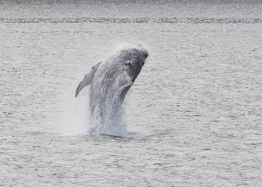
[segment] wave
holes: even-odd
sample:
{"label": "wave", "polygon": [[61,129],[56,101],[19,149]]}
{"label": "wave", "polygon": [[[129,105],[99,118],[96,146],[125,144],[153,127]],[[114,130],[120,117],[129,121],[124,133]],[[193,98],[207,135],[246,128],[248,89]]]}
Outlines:
{"label": "wave", "polygon": [[107,18],[103,17],[97,18],[86,17],[83,17],[79,18],[0,18],[0,23],[174,23],[172,24],[179,23],[184,23],[201,24],[205,23],[210,24],[251,24],[262,23],[262,18],[200,18],[196,17],[186,18],[169,17],[157,18],[144,17],[138,18]]}

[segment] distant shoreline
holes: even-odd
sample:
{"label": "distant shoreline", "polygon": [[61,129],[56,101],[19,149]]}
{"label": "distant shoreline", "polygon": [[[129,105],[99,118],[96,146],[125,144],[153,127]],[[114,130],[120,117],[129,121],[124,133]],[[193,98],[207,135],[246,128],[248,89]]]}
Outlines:
{"label": "distant shoreline", "polygon": [[149,17],[133,18],[112,18],[100,17],[96,18],[86,17],[81,17],[79,18],[0,18],[0,23],[186,23],[199,24],[204,23],[225,24],[249,24],[262,23],[262,18],[200,18],[196,17],[182,18],[173,17],[153,18]]}

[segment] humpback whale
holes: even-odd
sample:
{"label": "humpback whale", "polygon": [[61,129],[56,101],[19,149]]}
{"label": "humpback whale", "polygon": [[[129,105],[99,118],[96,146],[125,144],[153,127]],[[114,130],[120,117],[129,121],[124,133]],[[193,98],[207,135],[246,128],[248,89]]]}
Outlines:
{"label": "humpback whale", "polygon": [[122,121],[121,116],[123,112],[122,104],[128,91],[133,84],[140,72],[143,66],[148,55],[148,51],[141,45],[132,45],[128,44],[113,53],[104,60],[92,67],[91,72],[87,73],[79,84],[76,90],[75,97],[77,97],[79,93],[82,89],[88,85],[90,85],[89,101],[91,114],[91,124],[89,130],[89,134],[104,134],[120,136],[125,135],[126,131],[126,127],[124,122]]}

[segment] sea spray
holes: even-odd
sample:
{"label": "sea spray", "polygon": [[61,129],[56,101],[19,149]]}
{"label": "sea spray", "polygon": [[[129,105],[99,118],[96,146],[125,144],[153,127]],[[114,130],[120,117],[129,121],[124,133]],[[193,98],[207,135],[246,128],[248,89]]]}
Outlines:
{"label": "sea spray", "polygon": [[63,134],[66,135],[87,135],[88,133],[88,129],[90,121],[89,93],[90,87],[91,86],[87,86],[87,87],[83,89],[79,97],[75,98],[72,97],[71,103],[65,114],[63,121],[64,125],[64,130]]}
{"label": "sea spray", "polygon": [[[118,136],[126,136],[126,124],[123,120],[122,118],[124,113],[124,110],[122,106],[122,101],[120,96],[128,86],[132,85],[132,83],[131,79],[127,76],[125,77],[129,80],[124,80],[125,84],[121,83],[119,78],[113,85],[112,84],[109,90],[105,89],[101,89],[103,90],[107,90],[109,92],[114,93],[113,97],[110,99],[105,99],[105,101],[103,104],[103,108],[99,107],[99,105],[93,105],[95,106],[93,110],[94,114],[90,120],[90,126],[89,133],[92,134],[104,134]],[[119,84],[124,84],[120,87],[119,88]],[[101,94],[106,96],[106,93]]]}
{"label": "sea spray", "polygon": [[[86,86],[81,92],[77,98],[73,98],[68,108],[65,112],[62,120],[65,128],[64,129],[63,135],[68,136],[78,136],[92,134],[103,134],[119,136],[126,136],[126,123],[122,119],[123,113],[124,115],[124,110],[122,106],[120,101],[117,101],[117,108],[112,108],[112,103],[108,103],[108,105],[106,105],[106,109],[102,116],[99,115],[95,117],[91,118],[90,104],[89,97],[90,86]],[[116,98],[121,93],[123,88],[120,88],[115,95]]]}

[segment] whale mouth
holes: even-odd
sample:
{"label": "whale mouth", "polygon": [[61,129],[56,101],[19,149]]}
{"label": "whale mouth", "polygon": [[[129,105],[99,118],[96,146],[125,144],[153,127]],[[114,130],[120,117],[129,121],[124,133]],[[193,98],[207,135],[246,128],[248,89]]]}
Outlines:
{"label": "whale mouth", "polygon": [[144,58],[145,60],[147,58],[149,54],[147,50],[145,48],[144,49],[142,44],[138,44],[137,47],[139,47],[142,51],[142,55]]}
{"label": "whale mouth", "polygon": [[141,52],[143,57],[144,57],[145,60],[147,58],[149,54],[147,50],[145,49],[144,48]]}
{"label": "whale mouth", "polygon": [[143,55],[145,59],[148,57],[148,52],[145,52]]}

